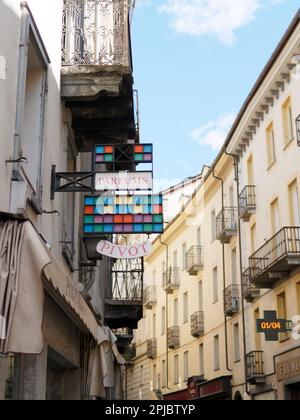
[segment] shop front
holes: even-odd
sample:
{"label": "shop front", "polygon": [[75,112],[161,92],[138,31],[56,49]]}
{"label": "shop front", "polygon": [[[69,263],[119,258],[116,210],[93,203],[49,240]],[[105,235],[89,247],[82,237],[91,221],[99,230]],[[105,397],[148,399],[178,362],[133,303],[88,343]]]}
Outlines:
{"label": "shop front", "polygon": [[202,383],[199,387],[199,400],[232,400],[232,386],[231,382],[232,378],[231,376],[224,376],[219,378]]}
{"label": "shop front", "polygon": [[281,400],[296,400],[300,401],[300,347],[299,347],[280,355],[276,356],[276,372],[278,392],[278,398]]}

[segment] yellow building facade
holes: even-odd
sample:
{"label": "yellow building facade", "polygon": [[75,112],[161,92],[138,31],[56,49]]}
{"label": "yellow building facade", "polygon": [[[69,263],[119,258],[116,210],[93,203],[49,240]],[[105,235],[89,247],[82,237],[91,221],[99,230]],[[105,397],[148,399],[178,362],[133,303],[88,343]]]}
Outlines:
{"label": "yellow building facade", "polygon": [[[144,303],[144,318],[140,322],[135,340],[136,355],[128,369],[128,399],[243,399],[300,400],[300,338],[299,334],[300,294],[300,207],[299,194],[300,172],[300,125],[297,118],[300,113],[300,17],[298,13],[251,91],[234,124],[223,147],[211,168],[207,172],[196,192],[183,211],[167,227],[164,234],[155,240],[152,253],[146,260]],[[257,333],[257,321],[266,317],[270,311],[275,311],[278,318],[286,321],[286,332],[278,334],[278,341],[267,341],[262,333]]]}

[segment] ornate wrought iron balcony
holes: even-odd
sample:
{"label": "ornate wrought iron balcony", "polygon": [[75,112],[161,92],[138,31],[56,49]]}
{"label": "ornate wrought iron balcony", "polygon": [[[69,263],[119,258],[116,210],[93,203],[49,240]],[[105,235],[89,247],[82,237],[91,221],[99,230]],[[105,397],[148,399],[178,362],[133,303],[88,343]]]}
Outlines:
{"label": "ornate wrought iron balcony", "polygon": [[147,341],[147,357],[152,360],[156,359],[157,357],[157,339],[155,338]]}
{"label": "ornate wrought iron balcony", "polygon": [[224,294],[224,310],[226,315],[230,317],[234,316],[235,314],[239,313],[240,307],[239,289],[238,285],[230,285],[225,289]]}
{"label": "ornate wrought iron balcony", "polygon": [[254,186],[246,186],[241,193],[239,197],[240,214],[240,218],[245,221],[249,221],[252,214],[256,213],[256,187]]}
{"label": "ornate wrought iron balcony", "polygon": [[163,274],[163,288],[168,294],[172,294],[174,290],[178,289],[180,285],[180,269],[178,268],[174,268],[170,267],[169,270],[164,273]]}
{"label": "ornate wrought iron balcony", "polygon": [[111,281],[107,286],[108,294],[105,303],[105,318],[107,325],[111,328],[126,328],[137,329],[138,321],[142,318],[143,310],[143,278],[144,270],[143,259],[126,260],[117,260],[112,269],[111,276]]}
{"label": "ornate wrought iron balcony", "polygon": [[62,62],[64,66],[83,65],[114,66],[120,66],[129,67],[130,65],[129,19],[130,7],[131,2],[127,0],[64,0],[63,19],[62,52]]}
{"label": "ornate wrought iron balcony", "polygon": [[144,293],[144,304],[146,309],[152,309],[156,304],[157,303],[156,286],[149,286],[145,288]]}
{"label": "ornate wrought iron balcony", "polygon": [[198,311],[191,316],[191,335],[194,337],[202,337],[205,331],[204,324],[204,312],[202,311]]}
{"label": "ornate wrought iron balcony", "polygon": [[203,267],[203,248],[199,246],[194,246],[190,248],[190,249],[186,254],[186,270],[187,270],[189,274],[193,276],[198,274],[198,273]]}
{"label": "ornate wrought iron balcony", "polygon": [[216,231],[217,235],[217,239],[221,241],[221,243],[229,243],[232,237],[237,235],[238,225],[238,209],[234,207],[224,207],[219,214],[216,219],[217,227]]}
{"label": "ornate wrought iron balcony", "polygon": [[180,347],[180,328],[177,326],[173,326],[175,327],[168,328],[168,348],[172,350],[174,350]]}
{"label": "ornate wrought iron balcony", "polygon": [[272,288],[275,282],[284,278],[287,277],[292,270],[300,266],[300,227],[286,227],[282,229],[268,241],[257,251],[249,258],[251,281],[257,288]]}
{"label": "ornate wrought iron balcony", "polygon": [[247,355],[246,360],[247,376],[247,380],[250,384],[254,385],[259,384],[265,384],[266,382],[266,376],[264,372],[263,352],[261,351],[253,351]]}
{"label": "ornate wrought iron balcony", "polygon": [[249,267],[242,275],[242,280],[243,298],[249,303],[253,303],[254,299],[260,296],[260,290],[256,288],[254,284],[252,283],[251,282],[251,270]]}

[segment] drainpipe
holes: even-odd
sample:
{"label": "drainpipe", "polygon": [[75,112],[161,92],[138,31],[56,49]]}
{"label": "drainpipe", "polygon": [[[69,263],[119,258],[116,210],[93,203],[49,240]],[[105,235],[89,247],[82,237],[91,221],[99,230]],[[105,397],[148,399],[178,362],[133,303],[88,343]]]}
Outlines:
{"label": "drainpipe", "polygon": [[[229,359],[228,342],[228,338],[227,317],[226,312],[224,309],[224,317],[225,337],[225,342],[226,362],[226,367],[227,371],[231,372],[231,370],[229,366]],[[223,294],[224,294],[226,287],[226,270],[225,249],[225,245],[226,244],[222,243],[222,251],[223,271]],[[222,188],[222,209],[223,211],[225,207],[224,196],[224,180],[221,178],[215,175],[215,168],[213,168],[213,172],[212,173],[213,177],[221,182]],[[223,299],[224,301],[224,296]]]}
{"label": "drainpipe", "polygon": [[247,380],[247,356],[246,333],[245,310],[245,305],[243,297],[242,276],[243,272],[242,243],[241,221],[240,214],[240,209],[239,196],[240,192],[239,163],[239,156],[234,154],[228,153],[225,147],[225,154],[233,158],[234,160],[235,175],[235,179],[237,186],[237,194],[238,216],[238,237],[239,243],[240,265],[241,287],[241,301],[242,313],[243,335],[244,359],[244,366],[245,384],[246,392],[249,393],[249,388]]}
{"label": "drainpipe", "polygon": [[[166,318],[165,322],[166,328],[166,375],[167,385],[167,389],[170,390],[169,385],[169,356],[168,339],[168,335],[169,315],[169,305],[168,294],[166,291]],[[166,247],[166,267],[168,273],[169,267],[169,246],[167,243],[163,242],[162,241],[161,235],[159,239],[160,240],[160,244]]]}

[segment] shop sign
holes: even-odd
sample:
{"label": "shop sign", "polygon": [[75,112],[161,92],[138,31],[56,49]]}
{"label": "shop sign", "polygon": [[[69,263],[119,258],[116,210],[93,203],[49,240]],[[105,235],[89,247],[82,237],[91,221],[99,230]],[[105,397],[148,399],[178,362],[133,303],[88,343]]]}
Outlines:
{"label": "shop sign", "polygon": [[152,190],[153,186],[153,179],[152,172],[121,172],[117,173],[111,172],[113,173],[95,173],[95,191],[139,191]]}
{"label": "shop sign", "polygon": [[99,242],[97,248],[97,252],[102,255],[117,259],[132,259],[141,258],[146,256],[150,254],[152,250],[152,246],[150,241],[147,241],[132,245],[128,245],[122,246],[114,244],[104,240]]}
{"label": "shop sign", "polygon": [[282,319],[278,319],[276,311],[264,311],[264,319],[257,320],[257,332],[265,334],[266,340],[270,342],[274,341],[279,341],[279,334],[284,333],[288,331],[287,325],[288,321]]}
{"label": "shop sign", "polygon": [[277,372],[277,379],[278,381],[282,381],[300,375],[300,357],[296,357],[296,358],[291,359],[277,364],[276,370]]}

